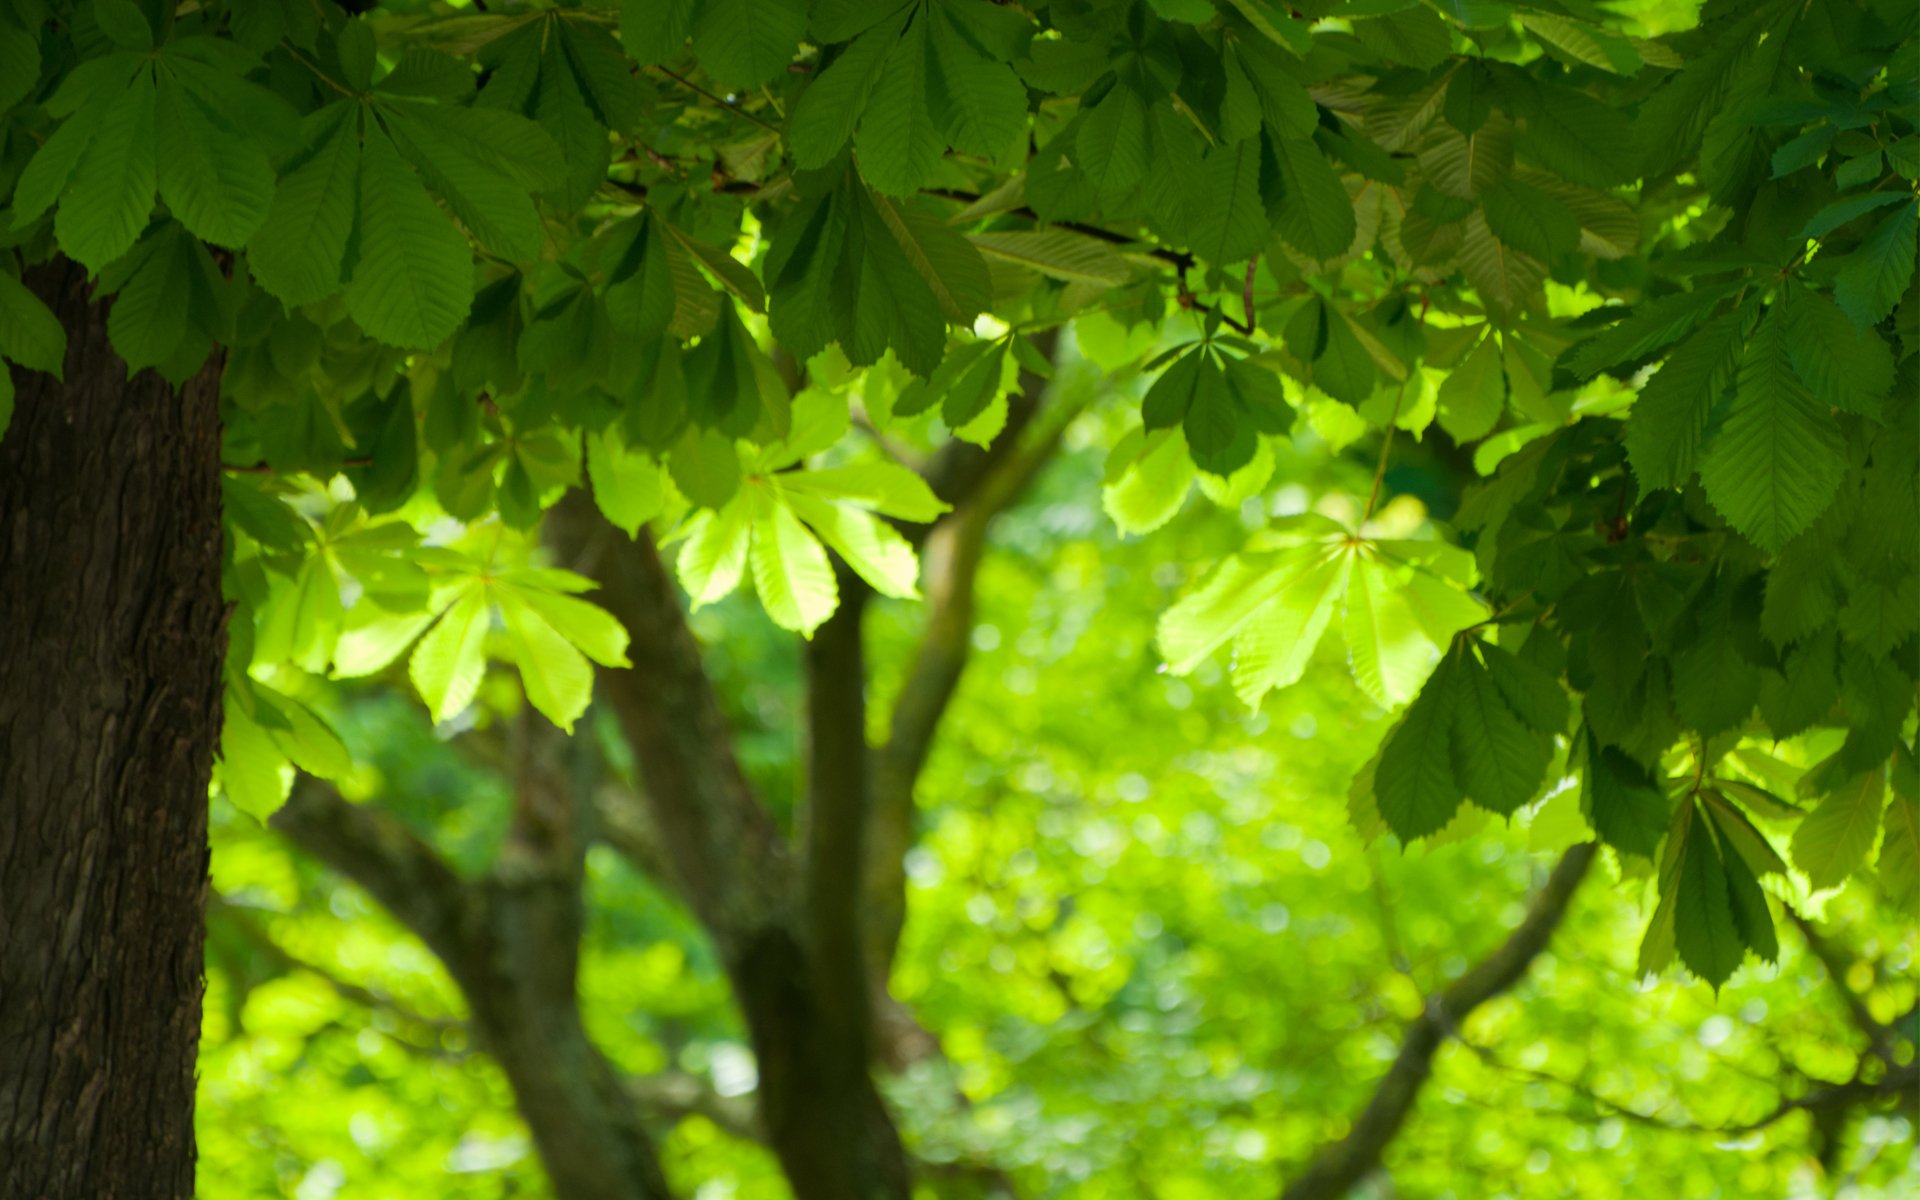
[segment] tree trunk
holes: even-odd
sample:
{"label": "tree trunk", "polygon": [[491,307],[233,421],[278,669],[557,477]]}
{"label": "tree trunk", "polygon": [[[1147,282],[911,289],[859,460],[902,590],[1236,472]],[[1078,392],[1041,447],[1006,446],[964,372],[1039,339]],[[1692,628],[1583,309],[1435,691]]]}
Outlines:
{"label": "tree trunk", "polygon": [[92,301],[83,269],[59,258],[28,273],[27,284],[51,306],[69,334],[64,383],[38,372],[16,371],[17,411],[0,444],[0,860],[0,1195],[52,1200],[191,1197],[194,1189],[194,1068],[201,1014],[203,925],[208,870],[207,787],[219,731],[224,629],[217,366],[177,391],[150,370],[131,379],[107,342],[105,303]]}

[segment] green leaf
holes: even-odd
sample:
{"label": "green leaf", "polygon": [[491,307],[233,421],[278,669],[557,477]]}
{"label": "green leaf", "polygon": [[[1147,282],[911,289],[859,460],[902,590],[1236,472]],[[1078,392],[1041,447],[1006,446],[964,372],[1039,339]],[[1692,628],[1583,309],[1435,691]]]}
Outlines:
{"label": "green leaf", "polygon": [[385,132],[370,125],[363,145],[359,193],[359,258],[345,296],[349,312],[368,334],[393,346],[415,349],[431,349],[451,336],[468,314],[474,291],[471,253],[464,238],[432,202],[419,180],[408,170]]}
{"label": "green leaf", "polygon": [[1078,122],[1074,160],[1094,188],[1102,206],[1111,209],[1120,207],[1147,174],[1147,111],[1139,95],[1129,87],[1115,87]]}
{"label": "green leaf", "polygon": [[1707,447],[1699,469],[1709,499],[1731,524],[1763,548],[1775,552],[1814,521],[1833,499],[1845,465],[1840,434],[1833,420],[1791,372],[1780,315],[1771,311],[1747,343],[1728,416]]}
{"label": "green leaf", "polygon": [[1438,832],[1452,820],[1466,794],[1455,776],[1453,744],[1453,709],[1458,701],[1458,652],[1445,658],[1410,706],[1400,724],[1385,738],[1374,775],[1374,790],[1381,817],[1404,843]]}
{"label": "green leaf", "polygon": [[386,124],[397,148],[478,242],[501,256],[523,262],[539,258],[545,237],[540,219],[525,188],[487,162],[460,152],[459,144],[437,136],[433,127],[410,119],[407,111],[396,107]]}
{"label": "green leaf", "polygon": [[1707,615],[1695,635],[1672,658],[1674,708],[1680,718],[1703,737],[1711,737],[1739,725],[1748,717],[1757,701],[1760,681],[1757,670],[1741,656],[1724,615]]}
{"label": "green leaf", "polygon": [[261,286],[291,308],[323,299],[340,288],[344,261],[356,213],[361,154],[354,109],[343,103],[322,110],[306,122],[311,149],[305,161],[281,180],[261,227],[248,242],[248,263]]}
{"label": "green leaf", "polygon": [[192,264],[177,226],[162,227],[144,242],[145,253],[117,295],[108,319],[108,332],[116,352],[125,362],[130,373],[166,362],[178,349],[188,329],[190,309],[182,300],[191,287]]}
{"label": "green leaf", "polygon": [[1130,282],[1134,272],[1128,261],[1107,242],[1060,228],[1029,231],[994,231],[968,235],[968,240],[985,256],[1029,268],[1051,278],[1103,287],[1117,287]]}
{"label": "green leaf", "polygon": [[1243,419],[1228,389],[1223,371],[1210,355],[1203,355],[1191,396],[1191,403],[1184,416],[1182,425],[1192,459],[1201,469],[1222,476],[1228,475],[1251,460],[1254,448],[1253,430]]}
{"label": "green leaf", "polygon": [[1645,489],[1680,487],[1693,472],[1711,413],[1733,379],[1743,341],[1744,321],[1738,312],[1729,312],[1705,324],[1678,346],[1641,390],[1629,414],[1624,442],[1635,474]]}
{"label": "green leaf", "polygon": [[677,56],[690,33],[697,0],[621,0],[620,27],[623,47],[641,65],[661,63]]}
{"label": "green leaf", "polygon": [[754,506],[750,554],[755,590],[770,618],[778,625],[808,636],[831,615],[838,604],[838,593],[833,571],[822,545],[806,530],[785,500],[770,490],[755,488],[750,490]]}
{"label": "green leaf", "polygon": [[1695,975],[1717,989],[1741,963],[1747,947],[1736,922],[1727,868],[1708,822],[1695,807],[1693,819],[1685,826],[1674,909],[1674,945],[1682,961]]}
{"label": "green leaf", "polygon": [[1465,218],[1461,246],[1458,257],[1462,273],[1492,317],[1503,323],[1510,321],[1538,295],[1548,270],[1541,261],[1510,247],[1495,237],[1481,212],[1477,211]]}
{"label": "green leaf", "polygon": [[24,367],[62,378],[67,342],[66,331],[52,311],[18,279],[0,270],[0,358],[8,359]]}
{"label": "green leaf", "polygon": [[40,45],[37,30],[18,26],[0,17],[0,113],[11,108],[31,92],[39,78],[41,67]]}
{"label": "green leaf", "polygon": [[467,585],[417,646],[409,662],[409,675],[435,721],[446,721],[465,709],[472,701],[484,673],[484,647],[492,616],[485,590],[477,584]]}
{"label": "green leaf", "polygon": [[911,195],[928,182],[939,164],[943,141],[933,122],[928,97],[926,20],[914,20],[891,46],[855,137],[860,173],[877,192],[901,196]]}
{"label": "green leaf", "polygon": [[1346,598],[1344,636],[1355,681],[1380,707],[1391,710],[1414,698],[1437,659],[1434,646],[1423,629],[1395,569],[1376,559],[1356,559]]}
{"label": "green leaf", "polygon": [[1893,382],[1896,365],[1885,341],[1872,330],[1858,328],[1830,298],[1795,284],[1788,294],[1783,335],[1792,367],[1818,402],[1878,420]]}
{"label": "green leaf", "polygon": [[1478,199],[1494,189],[1511,174],[1513,157],[1513,125],[1497,113],[1473,135],[1464,135],[1448,127],[1442,128],[1429,138],[1418,154],[1419,167],[1433,186],[1446,195],[1463,199]]}
{"label": "green leaf", "polygon": [[796,165],[804,169],[817,169],[831,162],[853,135],[890,50],[898,40],[902,21],[889,19],[868,30],[843,49],[811,83],[791,109],[785,133],[787,147]]}
{"label": "green leaf", "polygon": [[1614,746],[1601,746],[1590,732],[1585,738],[1588,748],[1584,798],[1587,815],[1601,839],[1621,852],[1651,859],[1670,823],[1669,802],[1645,768]]}
{"label": "green leaf", "polygon": [[234,701],[230,693],[224,708],[220,745],[220,781],[223,790],[234,806],[263,822],[282,806],[291,788],[292,772],[286,757],[265,729],[248,715],[243,704]]}
{"label": "green leaf", "polygon": [[1510,178],[1487,193],[1483,201],[1487,226],[1499,240],[1521,252],[1543,260],[1550,260],[1575,249],[1580,242],[1580,226],[1569,211],[1549,194]]}
{"label": "green leaf", "polygon": [[156,167],[154,142],[155,88],[151,71],[141,70],[126,89],[104,109],[98,129],[79,159],[65,190],[54,225],[61,249],[95,273],[127,252],[147,225],[154,201]]}
{"label": "green leaf", "polygon": [[1324,260],[1340,257],[1352,246],[1356,225],[1352,204],[1345,188],[1319,149],[1310,140],[1277,138],[1271,142],[1286,195],[1277,212],[1271,213],[1275,230],[1290,246],[1311,258]]}
{"label": "green leaf", "polygon": [[[529,702],[557,725],[570,732],[575,720],[584,712],[591,700],[593,674],[584,655],[513,587],[490,588],[497,602]],[[578,601],[570,602],[582,608],[593,608]],[[551,600],[568,599],[549,596]]]}
{"label": "green leaf", "polygon": [[1143,400],[1142,410],[1145,426],[1150,431],[1180,424],[1192,407],[1196,391],[1202,386],[1201,377],[1212,365],[1206,348],[1197,346],[1173,361],[1148,390]]}
{"label": "green leaf", "polygon": [[1152,433],[1137,429],[1126,434],[1109,455],[1108,476],[1102,490],[1102,508],[1122,534],[1147,533],[1165,524],[1182,507],[1196,472],[1177,427]]}
{"label": "green leaf", "polygon": [[806,30],[805,0],[704,0],[692,28],[696,54],[705,68],[721,83],[748,88],[769,81],[787,65]]}
{"label": "green leaf", "polygon": [[636,537],[640,527],[660,514],[666,502],[665,474],[658,461],[649,453],[628,448],[617,428],[587,437],[587,466],[596,502],[605,516],[631,538]]}
{"label": "green leaf", "polygon": [[274,174],[263,149],[203,105],[202,101],[170,76],[163,76],[156,94],[153,132],[159,194],[177,220],[201,239],[225,247],[240,247],[261,227],[274,195]]}
{"label": "green leaf", "polygon": [[1353,34],[1362,44],[1391,62],[1421,70],[1430,70],[1446,60],[1452,50],[1452,38],[1447,26],[1431,9],[1415,6],[1380,17],[1352,21]]}
{"label": "green leaf", "polygon": [[742,488],[719,510],[696,514],[687,525],[685,542],[677,559],[676,568],[682,583],[696,607],[723,598],[737,587],[745,571],[749,546],[752,539],[752,500],[747,489]]}
{"label": "green leaf", "polygon": [[1505,409],[1507,387],[1500,349],[1495,339],[1489,334],[1482,336],[1471,351],[1449,372],[1438,389],[1437,418],[1442,428],[1459,443],[1474,441],[1490,433]]}
{"label": "green leaf", "polygon": [[949,505],[939,500],[923,478],[907,468],[888,462],[869,462],[780,474],[778,482],[784,491],[810,494],[829,500],[852,503],[892,518],[918,523],[929,523],[951,510]]}
{"label": "green leaf", "polygon": [[[785,501],[795,514],[879,594],[906,599],[918,599],[919,562],[910,544],[895,529],[866,512],[782,486]],[[790,477],[776,477],[781,485]]]}
{"label": "green leaf", "polygon": [[1551,749],[1513,712],[1489,671],[1465,651],[1456,660],[1457,677],[1452,685],[1452,757],[1455,776],[1468,798],[1487,810],[1508,816],[1535,797],[1544,780]]}
{"label": "green leaf", "polygon": [[1868,579],[1859,581],[1850,590],[1848,602],[1839,615],[1839,627],[1847,640],[1877,657],[1886,656],[1920,627],[1920,580],[1910,573],[1894,584]]}
{"label": "green leaf", "polygon": [[1201,206],[1192,227],[1191,246],[1200,255],[1218,265],[1242,261],[1260,251],[1271,230],[1259,187],[1261,149],[1259,139],[1248,139],[1234,145],[1215,147],[1206,157],[1200,194]]}
{"label": "green leaf", "polygon": [[1891,312],[1912,279],[1915,267],[1916,231],[1920,229],[1920,205],[1909,203],[1883,219],[1858,249],[1845,257],[1835,282],[1834,297],[1840,308],[1862,329],[1876,325]]}
{"label": "green leaf", "polygon": [[1233,682],[1236,694],[1250,707],[1257,707],[1266,692],[1298,683],[1346,593],[1354,557],[1349,551],[1311,548],[1298,562],[1298,570],[1290,571],[1277,595],[1247,622],[1235,638]]}
{"label": "green leaf", "polygon": [[1865,863],[1881,825],[1886,791],[1884,770],[1876,769],[1852,777],[1827,796],[1797,827],[1791,846],[1792,859],[1816,889],[1836,887]]}
{"label": "green leaf", "polygon": [[949,322],[969,327],[976,316],[992,303],[992,280],[977,248],[950,227],[909,202],[896,203],[883,196],[875,196],[872,203],[913,269],[932,294]]}
{"label": "green leaf", "polygon": [[961,153],[994,158],[1019,140],[1027,124],[1027,92],[1009,63],[975,40],[958,14],[973,10],[975,6],[940,5],[933,15],[930,96],[944,139]]}

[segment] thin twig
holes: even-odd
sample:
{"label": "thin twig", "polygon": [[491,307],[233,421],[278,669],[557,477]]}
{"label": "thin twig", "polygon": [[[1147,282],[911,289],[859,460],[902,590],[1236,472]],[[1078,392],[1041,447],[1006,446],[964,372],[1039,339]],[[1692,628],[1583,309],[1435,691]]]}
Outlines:
{"label": "thin twig", "polygon": [[[264,461],[250,464],[222,464],[222,469],[226,472],[236,474],[270,475],[283,473],[280,469]],[[357,456],[340,460],[339,469],[367,468],[374,464],[374,459],[370,456]],[[284,472],[289,474],[312,473],[295,470]]]}
{"label": "thin twig", "polygon": [[778,133],[780,128],[755,114],[728,101],[665,66],[656,64],[649,68],[672,79],[684,87],[713,102],[729,112],[744,118],[770,131]]}

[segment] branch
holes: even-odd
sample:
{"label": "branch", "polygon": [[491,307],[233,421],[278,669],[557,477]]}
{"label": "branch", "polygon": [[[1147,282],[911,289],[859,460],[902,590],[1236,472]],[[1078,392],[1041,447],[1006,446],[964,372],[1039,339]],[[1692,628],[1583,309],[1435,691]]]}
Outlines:
{"label": "branch", "polygon": [[1346,1137],[1323,1148],[1281,1195],[1281,1200],[1339,1200],[1377,1167],[1385,1150],[1402,1128],[1431,1070],[1432,1059],[1444,1042],[1477,1007],[1515,986],[1550,940],[1595,855],[1595,843],[1585,843],[1568,849],[1531,903],[1526,916],[1503,943],[1428,1002],[1424,1012],[1408,1024],[1394,1062]]}
{"label": "branch", "polygon": [[597,670],[599,694],[615,715],[638,760],[649,822],[672,869],[670,877],[729,961],[738,961],[755,930],[777,923],[790,886],[791,864],[777,826],[749,787],[732,748],[732,736],[701,660],[699,647],[687,625],[674,582],[647,532],[632,542],[602,518],[588,496],[575,491],[549,511],[546,530],[562,562],[601,584],[597,599],[629,632],[632,667]]}
{"label": "branch", "polygon": [[484,976],[486,912],[479,898],[430,845],[388,813],[374,806],[348,803],[327,783],[302,775],[287,802],[268,822],[302,849],[363,888],[438,955],[466,991]]}
{"label": "branch", "polygon": [[862,934],[861,885],[867,838],[869,784],[862,618],[869,592],[857,577],[836,562],[840,588],[840,606],[805,645],[806,711],[806,784],[802,811],[804,859],[802,902],[814,992],[821,1009],[821,1033],[852,1061],[867,1062],[871,1052],[871,1012]]}
{"label": "branch", "polygon": [[1798,928],[1810,951],[1822,963],[1834,991],[1839,995],[1853,1024],[1867,1037],[1872,1052],[1891,1067],[1896,1061],[1897,1038],[1895,1029],[1875,1019],[1862,998],[1847,984],[1848,962],[1846,952],[1820,932],[1814,924],[1788,905],[1782,905],[1788,916]]}
{"label": "branch", "polygon": [[1686,1121],[1662,1119],[1657,1113],[1646,1113],[1596,1092],[1578,1081],[1506,1062],[1492,1048],[1461,1038],[1461,1043],[1492,1068],[1520,1078],[1560,1088],[1593,1106],[1597,1111],[1663,1132],[1731,1138],[1761,1130],[1797,1111],[1825,1112],[1880,1100],[1900,1098],[1920,1087],[1920,1064],[1892,1070],[1877,1081],[1869,1082],[1859,1079],[1815,1089],[1798,1098],[1783,1098],[1770,1113],[1754,1121],[1728,1126],[1708,1126]]}
{"label": "branch", "polygon": [[330,968],[299,957],[288,950],[242,906],[234,905],[216,893],[209,896],[208,913],[209,923],[219,922],[231,929],[279,973],[303,972],[319,978],[343,998],[362,1008],[390,1013],[407,1023],[434,1032],[464,1029],[467,1023],[456,1017],[437,1017],[423,1014],[383,991],[344,979]]}
{"label": "branch", "polygon": [[1706,1131],[1726,1135],[1738,1135],[1758,1131],[1797,1111],[1824,1111],[1892,1099],[1914,1099],[1920,1091],[1920,1063],[1889,1070],[1879,1081],[1869,1082],[1861,1079],[1814,1090],[1801,1097],[1782,1100],[1771,1113],[1753,1122]]}

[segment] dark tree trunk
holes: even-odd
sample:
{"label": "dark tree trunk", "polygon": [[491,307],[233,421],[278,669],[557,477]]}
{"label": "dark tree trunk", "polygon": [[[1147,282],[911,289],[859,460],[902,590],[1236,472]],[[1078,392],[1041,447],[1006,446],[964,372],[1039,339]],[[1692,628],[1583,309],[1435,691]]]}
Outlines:
{"label": "dark tree trunk", "polygon": [[149,370],[130,380],[106,339],[106,304],[92,301],[83,269],[62,259],[30,272],[25,282],[52,307],[69,336],[64,384],[38,372],[16,371],[17,411],[0,444],[0,1195],[40,1200],[187,1199],[194,1192],[194,1068],[201,1014],[203,920],[207,883],[207,786],[220,726],[220,681],[225,640],[221,588],[221,510],[217,371],[211,367],[178,392]]}

